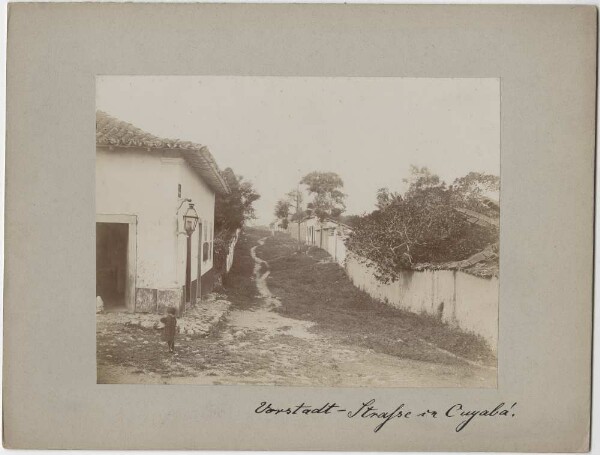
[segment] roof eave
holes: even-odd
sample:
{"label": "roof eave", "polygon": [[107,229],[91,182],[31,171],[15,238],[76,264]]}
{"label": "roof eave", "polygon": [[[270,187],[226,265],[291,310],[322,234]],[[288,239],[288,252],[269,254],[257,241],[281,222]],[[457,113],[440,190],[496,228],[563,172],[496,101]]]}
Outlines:
{"label": "roof eave", "polygon": [[[208,148],[204,146],[199,149],[192,149],[161,147],[151,147],[139,145],[130,145],[97,143],[96,146],[107,148],[110,150],[119,149],[139,149],[148,151],[165,152],[177,152],[181,154],[188,163],[213,191],[220,194],[230,194],[230,189],[219,170]],[[201,166],[190,163],[190,157],[195,157],[204,162],[210,170],[210,172],[214,178],[215,182],[211,182],[210,179],[202,174]],[[206,154],[210,155],[210,158],[207,158]]]}

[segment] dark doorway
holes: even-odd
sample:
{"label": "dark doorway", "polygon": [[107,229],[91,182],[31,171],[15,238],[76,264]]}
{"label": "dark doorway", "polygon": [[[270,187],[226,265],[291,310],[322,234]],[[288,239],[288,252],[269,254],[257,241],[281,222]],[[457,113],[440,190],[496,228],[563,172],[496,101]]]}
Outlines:
{"label": "dark doorway", "polygon": [[127,267],[128,234],[129,226],[125,223],[96,223],[96,249],[97,295],[101,297],[104,301],[105,311],[117,311],[126,309]]}

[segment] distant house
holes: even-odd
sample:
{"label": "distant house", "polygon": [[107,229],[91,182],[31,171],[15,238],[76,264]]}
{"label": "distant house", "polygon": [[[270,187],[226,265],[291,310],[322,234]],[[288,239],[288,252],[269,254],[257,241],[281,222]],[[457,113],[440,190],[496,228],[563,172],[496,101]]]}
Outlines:
{"label": "distant house", "polygon": [[327,218],[321,221],[315,216],[308,216],[299,223],[290,221],[286,232],[295,240],[307,245],[320,248],[328,252],[336,262],[342,264],[346,256],[345,240],[351,231],[351,228],[345,224],[331,218]]}
{"label": "distant house", "polygon": [[[100,111],[96,115],[96,240],[97,294],[104,302],[106,311],[119,310],[134,312],[163,312],[167,306],[175,306],[181,313],[187,300],[195,302],[204,289],[210,286],[213,257],[215,193],[228,193],[229,189],[207,147],[189,142],[159,138]],[[196,212],[198,219],[197,226],[188,239],[184,226],[184,215]]]}
{"label": "distant house", "polygon": [[317,230],[319,227],[319,219],[315,216],[311,216],[304,219],[303,223],[305,227],[305,243],[309,245],[314,245],[312,246],[318,245],[318,240],[319,236],[317,234]]}

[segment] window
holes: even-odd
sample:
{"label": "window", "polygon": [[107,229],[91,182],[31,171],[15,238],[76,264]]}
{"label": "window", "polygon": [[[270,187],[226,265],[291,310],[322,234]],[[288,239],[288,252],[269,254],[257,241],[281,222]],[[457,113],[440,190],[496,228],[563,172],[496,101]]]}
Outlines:
{"label": "window", "polygon": [[205,262],[209,260],[209,244],[208,242],[204,242],[203,247],[203,261]]}

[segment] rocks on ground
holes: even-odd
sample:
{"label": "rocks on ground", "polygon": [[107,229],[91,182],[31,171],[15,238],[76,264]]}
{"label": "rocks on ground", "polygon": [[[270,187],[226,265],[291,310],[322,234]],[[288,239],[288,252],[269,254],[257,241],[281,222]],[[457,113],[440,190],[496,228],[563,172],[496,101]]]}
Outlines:
{"label": "rocks on ground", "polygon": [[[219,295],[211,294],[193,306],[188,307],[183,317],[178,318],[177,322],[179,334],[192,336],[206,336],[225,316],[228,313],[231,302],[224,299]],[[161,329],[165,326],[160,322],[162,315],[147,313],[106,313],[98,312],[97,317],[97,324],[110,323],[122,324],[125,326],[136,326],[147,329]]]}

